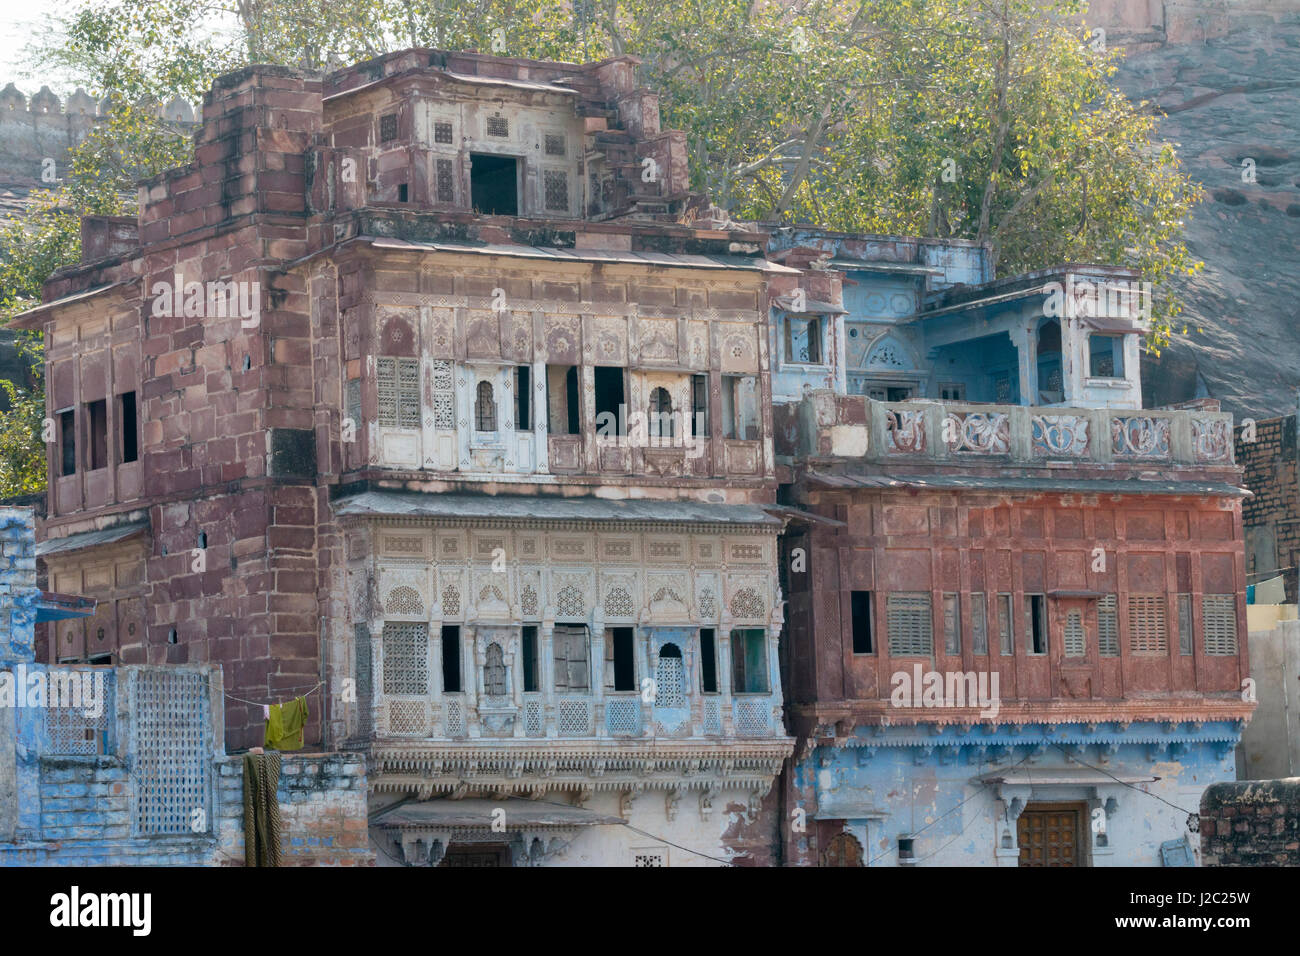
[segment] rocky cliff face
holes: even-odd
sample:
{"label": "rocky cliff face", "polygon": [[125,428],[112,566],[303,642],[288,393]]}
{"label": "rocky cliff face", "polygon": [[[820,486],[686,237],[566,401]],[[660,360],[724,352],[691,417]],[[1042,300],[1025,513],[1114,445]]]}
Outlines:
{"label": "rocky cliff face", "polygon": [[1223,409],[1239,416],[1268,417],[1295,412],[1300,376],[1300,2],[1292,0],[1246,3],[1109,3],[1093,5],[1089,19],[1128,51],[1116,81],[1126,95],[1150,102],[1163,113],[1161,135],[1177,144],[1187,169],[1206,189],[1205,201],[1193,210],[1185,229],[1190,250],[1206,264],[1203,273],[1183,283],[1187,331],[1159,356],[1148,356],[1143,375],[1148,406],[1208,395],[1221,400]]}

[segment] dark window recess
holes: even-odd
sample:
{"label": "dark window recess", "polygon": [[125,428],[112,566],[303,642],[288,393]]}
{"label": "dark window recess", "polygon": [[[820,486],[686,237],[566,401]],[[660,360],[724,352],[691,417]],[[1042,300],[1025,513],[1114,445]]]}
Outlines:
{"label": "dark window recess", "polygon": [[613,666],[613,691],[636,691],[634,659],[634,628],[610,628],[611,635]]}
{"label": "dark window recess", "polygon": [[409,194],[408,189],[408,184],[403,183],[398,185],[398,202],[404,203],[408,202],[408,198]]}
{"label": "dark window recess", "polygon": [[1026,630],[1029,642],[1028,653],[1036,655],[1047,654],[1047,622],[1046,599],[1045,595],[1039,594],[1026,595],[1026,611],[1028,618]]}
{"label": "dark window recess", "polygon": [[539,681],[537,627],[533,625],[524,625],[522,629],[521,637],[523,672],[523,689],[526,693],[539,691]]}
{"label": "dark window recess", "polygon": [[121,462],[126,463],[138,461],[138,433],[136,393],[132,390],[119,396],[121,443]]}
{"label": "dark window recess", "polygon": [[[599,432],[602,422],[601,416],[607,413],[614,416],[614,422],[618,424],[620,409],[625,406],[625,395],[624,386],[625,370],[620,367],[597,366],[594,370],[594,379],[596,426]],[[608,417],[604,421],[609,422]]]}
{"label": "dark window recess", "polygon": [[437,144],[452,144],[453,140],[453,125],[449,122],[436,122],[434,125],[434,142]]}
{"label": "dark window recess", "polygon": [[436,193],[438,203],[455,203],[454,178],[454,168],[453,161],[449,159],[437,159],[436,164]]}
{"label": "dark window recess", "polygon": [[578,373],[576,367],[548,366],[546,371],[549,402],[548,429],[551,434],[577,434],[579,426],[579,410]]}
{"label": "dark window recess", "polygon": [[444,693],[461,693],[461,655],[459,627],[454,625],[442,626],[442,636],[441,641],[443,689]]}
{"label": "dark window recess", "polygon": [[760,629],[740,629],[732,631],[733,693],[765,693],[769,691],[768,683],[765,630]]}
{"label": "dark window recess", "polygon": [[531,428],[530,403],[531,383],[530,366],[518,366],[516,370],[515,393],[515,428],[520,431],[526,431]]}
{"label": "dark window recess", "polygon": [[580,412],[578,378],[578,370],[576,366],[570,366],[565,376],[565,382],[567,430],[567,434],[578,434],[580,427]]}
{"label": "dark window recess", "polygon": [[517,163],[516,158],[477,153],[471,155],[471,200],[474,210],[483,215],[502,215],[513,216],[518,214],[518,186]]}
{"label": "dark window recess", "polygon": [[566,155],[566,147],[565,138],[562,134],[548,133],[545,136],[545,155],[562,157]]}
{"label": "dark window recess", "polygon": [[544,175],[544,204],[546,209],[550,211],[567,211],[569,206],[568,191],[568,178],[567,173],[561,170],[545,170]]}
{"label": "dark window recess", "polygon": [[398,134],[397,113],[380,116],[380,142],[385,143],[396,139]]}
{"label": "dark window recess", "polygon": [[105,399],[87,403],[87,421],[88,469],[93,470],[107,467],[107,412]]}
{"label": "dark window recess", "polygon": [[71,409],[59,413],[60,426],[61,476],[68,476],[76,473],[75,415]]}
{"label": "dark window recess", "polygon": [[486,127],[487,135],[494,137],[508,137],[509,133],[509,124],[507,118],[499,115],[495,115],[487,118]]}
{"label": "dark window recess", "polygon": [[692,375],[692,413],[691,434],[695,437],[709,437],[708,409],[708,375]]}
{"label": "dark window recess", "polygon": [[965,385],[960,383],[948,383],[940,386],[940,399],[946,401],[965,401]]}
{"label": "dark window recess", "polygon": [[715,631],[711,628],[700,629],[699,635],[701,655],[701,689],[703,693],[718,693]]}
{"label": "dark window recess", "polygon": [[853,654],[870,654],[874,652],[872,625],[871,591],[851,591],[851,609]]}

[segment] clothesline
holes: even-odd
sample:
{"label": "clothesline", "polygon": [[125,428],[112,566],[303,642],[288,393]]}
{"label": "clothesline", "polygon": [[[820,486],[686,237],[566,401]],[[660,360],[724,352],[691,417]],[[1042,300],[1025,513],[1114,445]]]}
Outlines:
{"label": "clothesline", "polygon": [[[271,706],[263,702],[257,702],[240,698],[228,693],[223,696],[229,699],[255,706],[266,707]],[[290,700],[300,697],[307,697],[323,686],[323,680],[308,691],[300,695],[295,695],[295,698],[287,698]]]}

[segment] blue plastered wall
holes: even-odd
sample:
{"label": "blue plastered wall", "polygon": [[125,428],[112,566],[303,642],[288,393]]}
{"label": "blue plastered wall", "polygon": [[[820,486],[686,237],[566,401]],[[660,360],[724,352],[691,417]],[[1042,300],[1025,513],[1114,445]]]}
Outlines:
{"label": "blue plastered wall", "polygon": [[1025,807],[1052,803],[1080,805],[1083,815],[1080,863],[1093,866],[1161,866],[1163,845],[1182,840],[1194,856],[1199,852],[1196,815],[1205,788],[1235,778],[1233,747],[1241,732],[1236,723],[1170,724],[1141,722],[1128,724],[998,727],[990,729],[859,728],[852,737],[811,748],[791,765],[789,795],[791,807],[806,811],[806,831],[793,834],[787,863],[815,865],[831,833],[847,832],[861,844],[866,865],[899,866],[899,838],[912,837],[916,866],[1019,866],[1017,819]]}

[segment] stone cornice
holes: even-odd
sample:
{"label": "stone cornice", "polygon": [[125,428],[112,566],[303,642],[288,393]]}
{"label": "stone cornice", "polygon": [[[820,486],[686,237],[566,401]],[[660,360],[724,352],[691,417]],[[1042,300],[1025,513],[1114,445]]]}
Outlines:
{"label": "stone cornice", "polygon": [[768,788],[795,747],[791,737],[762,740],[679,742],[613,740],[601,741],[564,741],[527,743],[474,741],[431,744],[426,742],[377,741],[370,750],[370,785],[372,792],[413,792],[423,796],[476,789],[522,794],[557,790],[626,791],[684,789],[705,791],[720,787],[747,789]]}

